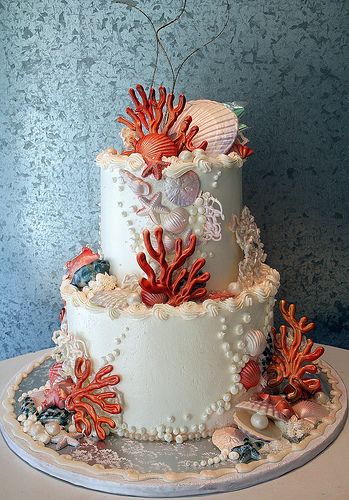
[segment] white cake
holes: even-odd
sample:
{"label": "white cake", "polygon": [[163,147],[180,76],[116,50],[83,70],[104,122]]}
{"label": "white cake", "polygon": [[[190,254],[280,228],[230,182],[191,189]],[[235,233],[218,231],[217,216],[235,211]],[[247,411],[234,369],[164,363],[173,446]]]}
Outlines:
{"label": "white cake", "polygon": [[[163,116],[157,130],[140,137],[139,127],[134,130],[124,129],[122,135],[129,152],[122,154],[111,148],[98,155],[97,162],[101,169],[101,238],[99,256],[85,251],[88,259],[78,258],[67,268],[74,271],[65,276],[61,288],[66,313],[60,331],[54,333],[56,360],[62,362],[65,374],[74,376],[74,365],[76,358],[83,355],[91,359],[94,373],[109,363],[121,380],[117,386],[122,412],[114,417],[118,435],[141,439],[155,439],[179,442],[208,435],[231,420],[235,404],[250,395],[262,382],[261,366],[273,318],[274,299],[279,283],[279,273],[267,266],[257,227],[248,209],[242,205],[241,172],[247,150],[238,131],[238,108],[209,101],[191,101],[170,125]],[[172,283],[184,267],[193,266],[201,258],[199,270],[194,276],[200,280],[186,295],[183,290],[191,282],[187,273],[172,294],[168,291],[154,294],[143,288],[152,285],[139,281],[146,276],[139,264],[142,260],[139,253],[150,263],[157,281],[162,267],[149,256],[149,245],[144,245],[142,231],[148,229],[153,252],[160,249],[155,236],[156,227],[161,227],[167,263],[174,261],[176,239],[182,239],[182,250],[195,243],[195,250],[174,274]],[[166,154],[166,143],[160,156],[152,157],[143,141],[153,135],[156,152],[158,137],[175,140],[180,134],[189,111],[200,130],[191,136],[188,128],[185,148],[175,156]],[[95,273],[90,281],[72,277],[79,268],[78,263],[91,263],[100,256],[111,265],[108,273]],[[135,122],[142,113],[139,101],[134,100],[136,112],[128,113]],[[201,142],[207,137],[207,151],[195,146],[206,146]],[[169,106],[167,121],[174,117]],[[202,298],[196,300],[201,283]],[[156,116],[158,103],[151,108]]]}

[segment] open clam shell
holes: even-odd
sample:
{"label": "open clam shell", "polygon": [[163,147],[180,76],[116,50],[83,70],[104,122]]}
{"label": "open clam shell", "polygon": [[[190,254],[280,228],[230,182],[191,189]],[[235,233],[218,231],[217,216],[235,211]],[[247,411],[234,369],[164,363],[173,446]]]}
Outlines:
{"label": "open clam shell", "polygon": [[261,439],[267,441],[271,441],[280,439],[282,435],[282,431],[275,424],[272,420],[269,420],[268,426],[264,429],[257,429],[251,425],[251,413],[249,410],[241,409],[241,408],[236,410],[233,417],[236,424],[240,430],[246,432],[250,436],[257,439]]}
{"label": "open clam shell", "polygon": [[243,432],[235,427],[226,427],[219,429],[215,430],[212,436],[212,442],[221,452],[226,451],[230,452],[234,447],[242,445],[246,436]]}
{"label": "open clam shell", "polygon": [[249,412],[250,416],[255,413],[258,413],[266,415],[269,418],[273,420],[280,420],[284,421],[288,419],[281,413],[281,412],[277,410],[275,406],[268,401],[264,400],[251,399],[249,400],[240,402],[236,406],[236,408],[245,410]]}

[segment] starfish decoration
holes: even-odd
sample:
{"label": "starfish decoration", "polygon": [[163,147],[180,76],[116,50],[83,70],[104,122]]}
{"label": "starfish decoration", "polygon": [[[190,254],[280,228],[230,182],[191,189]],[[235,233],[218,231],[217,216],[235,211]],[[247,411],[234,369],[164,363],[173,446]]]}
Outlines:
{"label": "starfish decoration", "polygon": [[80,445],[79,440],[83,437],[83,433],[75,432],[70,433],[63,430],[62,429],[60,433],[56,435],[51,437],[51,443],[57,444],[55,448],[57,452],[58,451],[66,447],[67,446],[71,446],[76,447]]}
{"label": "starfish decoration", "polygon": [[148,160],[147,165],[143,170],[141,174],[142,177],[147,177],[151,175],[153,175],[156,180],[161,180],[163,170],[170,164],[169,162],[165,162],[161,160]]}
{"label": "starfish decoration", "polygon": [[259,441],[251,442],[247,437],[244,441],[244,444],[233,448],[232,451],[239,453],[239,461],[246,464],[252,461],[260,460],[261,456],[258,450],[264,445],[264,441]]}
{"label": "starfish decoration", "polygon": [[171,211],[168,208],[162,205],[162,192],[157,192],[150,199],[145,196],[139,196],[140,201],[143,205],[143,207],[137,210],[137,215],[142,216],[148,216],[154,224],[161,224],[161,220],[160,215],[161,214],[169,213]]}

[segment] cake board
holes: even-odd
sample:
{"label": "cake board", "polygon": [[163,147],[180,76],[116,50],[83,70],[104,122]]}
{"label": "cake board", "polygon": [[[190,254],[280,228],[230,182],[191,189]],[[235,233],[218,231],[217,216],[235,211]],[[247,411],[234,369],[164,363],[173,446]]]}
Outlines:
{"label": "cake board", "polygon": [[[24,433],[17,419],[16,399],[20,391],[26,390],[45,373],[49,356],[46,354],[21,371],[8,385],[1,399],[0,416],[0,425],[3,436],[10,449],[31,466],[52,476],[85,488],[117,494],[152,497],[198,495],[243,489],[278,477],[303,465],[315,457],[334,441],[343,428],[347,414],[347,399],[345,386],[334,369],[323,361],[320,367],[328,374],[331,388],[338,402],[335,418],[327,424],[323,432],[314,433],[300,443],[303,445],[294,451],[273,456],[271,461],[261,460],[246,464],[220,464],[210,467],[200,467],[191,460],[193,453],[208,453],[212,444],[206,439],[181,445],[154,443],[143,443],[132,441],[133,450],[143,450],[138,459],[139,467],[130,468],[125,457],[121,457],[118,467],[107,467],[100,463],[89,464],[83,461],[78,461],[65,450],[61,454],[50,448],[32,440],[30,436]],[[151,469],[150,464],[154,465],[153,447],[166,452],[157,470]],[[173,463],[174,456],[178,455],[190,464],[179,470],[178,465]],[[115,450],[108,449],[97,452],[113,455]],[[125,438],[115,438],[115,443],[126,442]]]}

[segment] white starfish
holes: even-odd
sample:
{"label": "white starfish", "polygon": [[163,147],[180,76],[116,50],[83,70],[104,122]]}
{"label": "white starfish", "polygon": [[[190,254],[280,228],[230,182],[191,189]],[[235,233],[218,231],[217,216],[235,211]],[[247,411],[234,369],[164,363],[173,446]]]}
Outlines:
{"label": "white starfish", "polygon": [[162,205],[162,193],[157,191],[150,199],[145,196],[139,196],[140,201],[143,205],[143,207],[137,210],[137,215],[142,216],[148,216],[154,224],[161,224],[160,214],[169,213],[170,209]]}
{"label": "white starfish", "polygon": [[83,433],[74,432],[70,433],[63,430],[58,434],[56,435],[51,437],[51,442],[55,444],[56,444],[55,450],[59,451],[67,446],[71,446],[75,447],[79,446],[79,440],[83,437]]}

